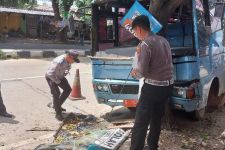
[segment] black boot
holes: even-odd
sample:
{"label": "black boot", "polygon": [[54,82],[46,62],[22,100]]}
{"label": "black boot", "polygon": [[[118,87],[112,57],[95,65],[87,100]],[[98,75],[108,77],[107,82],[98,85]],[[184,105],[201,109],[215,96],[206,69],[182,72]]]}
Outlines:
{"label": "black boot", "polygon": [[13,115],[6,112],[4,113],[0,113],[0,117],[1,116],[9,118],[12,118],[13,116]]}
{"label": "black boot", "polygon": [[[52,102],[51,102],[46,105],[50,108],[53,108],[54,110],[54,106]],[[61,107],[61,110],[65,112],[66,110],[66,109]]]}
{"label": "black boot", "polygon": [[59,121],[63,121],[64,118],[63,118],[62,114],[56,114],[55,118]]}

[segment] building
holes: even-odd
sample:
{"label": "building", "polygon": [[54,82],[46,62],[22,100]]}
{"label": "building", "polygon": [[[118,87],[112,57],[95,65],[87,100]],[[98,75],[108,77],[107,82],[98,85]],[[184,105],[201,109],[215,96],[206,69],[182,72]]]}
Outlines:
{"label": "building", "polygon": [[40,24],[40,21],[43,22],[47,23],[48,22],[54,17],[54,13],[49,11],[32,10],[18,9],[14,8],[10,8],[0,7],[0,32],[1,34],[6,26],[9,36],[16,37],[23,35],[25,37],[36,38],[41,31],[43,27],[41,26],[44,24]]}

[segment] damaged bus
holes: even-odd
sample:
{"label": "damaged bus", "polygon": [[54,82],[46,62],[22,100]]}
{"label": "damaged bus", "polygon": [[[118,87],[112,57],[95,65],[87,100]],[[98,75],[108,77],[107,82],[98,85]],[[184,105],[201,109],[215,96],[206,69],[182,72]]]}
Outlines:
{"label": "damaged bus", "polygon": [[[225,79],[225,36],[224,5],[223,1],[197,0],[189,0],[186,4],[179,7],[168,21],[167,27],[163,28],[164,32],[164,36],[169,42],[171,47],[174,67],[174,84],[173,95],[170,101],[171,105],[174,109],[184,110],[186,112],[191,112],[196,119],[203,118],[206,107],[217,108],[224,105]],[[136,43],[133,36],[129,42],[124,42],[122,39],[131,35],[122,35],[123,30],[118,23],[131,5],[130,3],[124,5],[120,2],[116,3],[115,1],[106,3],[103,1],[97,1],[91,5],[93,14],[92,23],[93,27],[92,38],[92,51],[103,51],[105,46],[105,52],[111,54],[110,57],[92,57],[93,81],[93,85],[95,94],[99,103],[103,103],[112,106],[124,106],[132,109],[136,104],[138,100],[138,93],[139,85],[138,81],[129,76],[130,71],[132,68],[132,58],[128,57],[116,58],[112,58],[113,54],[119,53],[125,56],[134,55]],[[142,6],[147,6],[147,3],[142,2]]]}

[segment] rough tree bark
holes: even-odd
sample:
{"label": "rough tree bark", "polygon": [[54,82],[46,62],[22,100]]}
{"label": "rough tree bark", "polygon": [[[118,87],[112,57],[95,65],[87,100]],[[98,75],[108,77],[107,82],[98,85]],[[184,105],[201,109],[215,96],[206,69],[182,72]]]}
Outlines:
{"label": "rough tree bark", "polygon": [[56,20],[60,20],[61,19],[59,9],[59,1],[57,0],[52,0],[52,5],[54,13],[54,16]]}
{"label": "rough tree bark", "polygon": [[[185,2],[185,0],[151,0],[149,10],[158,21],[162,24],[163,28],[162,32],[158,34],[164,34],[164,29],[166,28],[167,24],[168,21],[171,16],[179,6],[183,5]],[[166,106],[165,115],[163,119],[163,128],[169,129],[173,128],[173,127],[176,123],[171,111],[171,109],[169,103],[167,103]]]}
{"label": "rough tree bark", "polygon": [[185,3],[185,0],[151,0],[150,3],[149,11],[153,14],[153,16],[164,26],[162,27],[166,27],[167,23],[168,20],[175,11],[179,6]]}
{"label": "rough tree bark", "polygon": [[[60,15],[59,4],[59,0],[52,0],[52,4],[53,10],[55,15],[54,16],[56,21],[61,21],[62,19]],[[57,41],[66,42],[67,38],[66,31],[67,33],[67,28],[66,26],[63,30],[59,31],[57,31],[56,35],[56,39]],[[69,12],[70,8],[73,3],[73,0],[63,0],[63,5],[64,11]]]}
{"label": "rough tree bark", "polygon": [[[52,0],[52,5],[54,13],[54,17],[56,21],[59,21],[63,18],[60,17],[59,4],[59,0]],[[57,30],[56,35],[56,40],[59,41],[64,42],[66,40],[65,33],[63,32],[66,32],[62,30],[62,31]]]}

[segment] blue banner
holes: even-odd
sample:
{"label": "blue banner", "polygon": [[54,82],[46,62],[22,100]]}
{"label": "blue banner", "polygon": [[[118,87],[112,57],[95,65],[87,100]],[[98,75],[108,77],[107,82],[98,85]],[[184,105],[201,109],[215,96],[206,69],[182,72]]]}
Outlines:
{"label": "blue banner", "polygon": [[150,22],[151,31],[154,33],[156,33],[160,31],[162,27],[162,26],[151,13],[147,10],[137,1],[135,1],[135,2],[131,8],[129,10],[122,20],[121,19],[120,24],[124,27],[130,32],[133,34],[134,32],[132,29],[131,24],[132,26],[132,20],[133,22],[134,18],[140,15],[144,15],[148,17]]}

